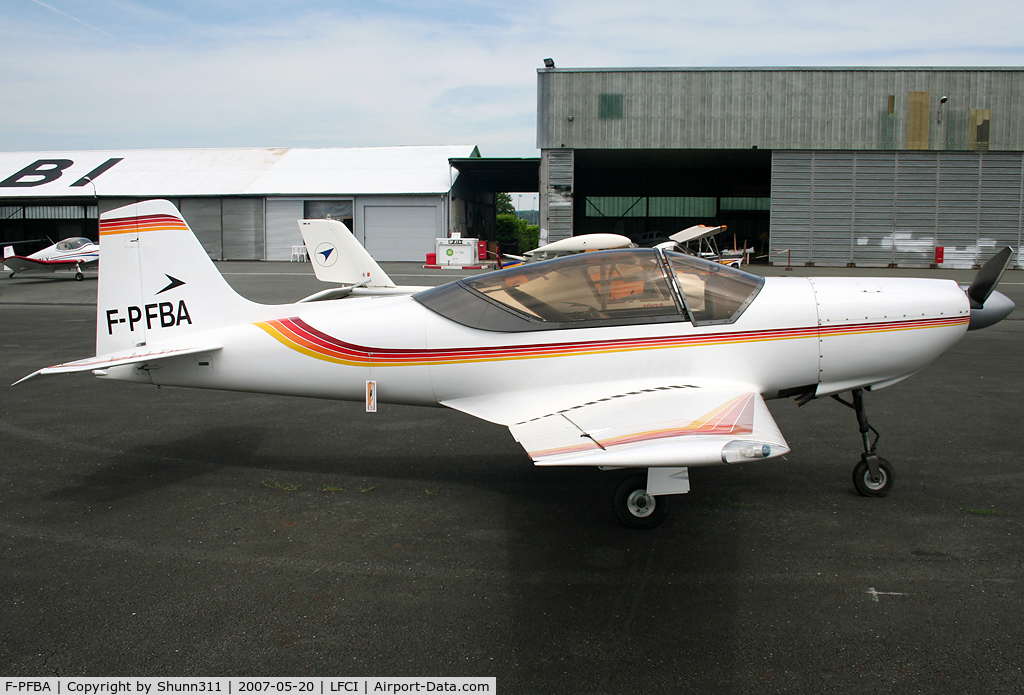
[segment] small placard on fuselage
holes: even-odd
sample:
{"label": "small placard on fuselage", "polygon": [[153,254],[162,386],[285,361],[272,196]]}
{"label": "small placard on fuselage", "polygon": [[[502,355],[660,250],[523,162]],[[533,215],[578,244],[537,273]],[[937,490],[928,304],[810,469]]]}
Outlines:
{"label": "small placard on fuselage", "polygon": [[366,383],[366,412],[377,413],[377,392],[376,381],[368,380]]}

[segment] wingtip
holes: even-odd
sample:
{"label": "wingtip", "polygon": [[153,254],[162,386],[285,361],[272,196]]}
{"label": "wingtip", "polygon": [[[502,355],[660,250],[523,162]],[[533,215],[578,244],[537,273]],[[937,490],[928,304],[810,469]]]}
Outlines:
{"label": "wingtip", "polygon": [[38,370],[26,376],[11,384],[12,387],[22,383],[37,376],[41,374],[43,370]]}

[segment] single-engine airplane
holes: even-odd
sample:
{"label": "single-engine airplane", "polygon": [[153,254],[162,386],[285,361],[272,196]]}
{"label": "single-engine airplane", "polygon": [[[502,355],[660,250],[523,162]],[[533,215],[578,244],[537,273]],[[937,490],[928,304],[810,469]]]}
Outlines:
{"label": "single-engine airplane", "polygon": [[28,256],[19,256],[14,254],[13,246],[4,246],[4,257],[2,263],[10,271],[9,277],[13,278],[17,273],[32,272],[54,272],[63,270],[75,272],[75,280],[84,280],[84,270],[97,268],[100,247],[89,239],[82,237],[75,237],[62,240]]}
{"label": "single-engine airplane", "polygon": [[102,378],[155,384],[365,401],[370,412],[380,403],[446,406],[507,427],[537,465],[577,465],[640,470],[620,483],[613,498],[616,515],[627,527],[650,528],[664,520],[669,496],[689,491],[688,468],[771,459],[790,451],[764,400],[794,396],[802,401],[851,391],[865,448],[853,471],[854,487],[865,496],[884,496],[893,485],[893,468],[876,453],[862,393],[894,384],[922,369],[972,329],[991,325],[1008,315],[1014,304],[994,289],[1013,251],[1006,247],[984,266],[966,291],[949,279],[760,277],[695,257],[652,247],[579,254],[474,276],[414,294],[265,306],[241,298],[225,281],[172,203],[153,199],[102,214],[99,239],[104,259],[98,290],[96,356],[42,369],[30,375],[89,371]]}

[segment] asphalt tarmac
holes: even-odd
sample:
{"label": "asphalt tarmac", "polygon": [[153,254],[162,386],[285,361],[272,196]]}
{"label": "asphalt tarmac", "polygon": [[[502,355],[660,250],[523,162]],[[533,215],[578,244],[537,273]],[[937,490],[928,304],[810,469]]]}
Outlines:
{"label": "asphalt tarmac", "polygon": [[[384,405],[372,416],[362,404],[145,386],[70,374],[6,386],[40,367],[94,355],[95,274],[84,281],[0,277],[0,673],[4,676],[262,676],[495,676],[501,693],[1018,693],[1024,690],[1024,360],[1024,309],[992,328],[971,333],[939,360],[906,382],[866,396],[871,421],[882,433],[879,449],[898,476],[890,496],[873,500],[856,495],[849,477],[861,451],[854,413],[829,399],[768,404],[793,450],[781,460],[691,471],[692,493],[674,499],[668,520],[652,532],[625,530],[614,518],[610,497],[623,472],[535,468],[506,429],[447,410]],[[221,263],[227,278],[242,294],[262,302],[289,302],[321,289],[307,264]],[[970,280],[972,272],[797,269],[793,274],[924,275]],[[435,284],[453,276],[412,265],[387,265],[399,283]],[[1010,271],[999,288],[1024,308],[1024,272]]]}

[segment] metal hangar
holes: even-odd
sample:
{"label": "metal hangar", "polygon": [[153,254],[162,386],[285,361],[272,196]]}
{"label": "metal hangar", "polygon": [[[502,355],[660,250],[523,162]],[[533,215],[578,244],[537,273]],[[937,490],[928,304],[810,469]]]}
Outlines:
{"label": "metal hangar", "polygon": [[538,73],[537,143],[540,150],[540,222],[551,240],[588,232],[622,232],[639,241],[655,239],[695,223],[727,224],[739,243],[753,245],[772,262],[830,266],[974,266],[1002,245],[1021,248],[1024,199],[1024,68],[557,68],[549,61]]}
{"label": "metal hangar", "polygon": [[382,261],[422,261],[436,241],[475,217],[450,160],[480,157],[474,146],[423,146],[363,148],[252,148],[0,153],[0,244],[49,236],[54,240],[78,235],[97,239],[99,213],[147,198],[167,198],[177,206],[214,260],[289,260],[293,247],[302,244],[296,220],[330,216],[344,221],[375,258]]}

